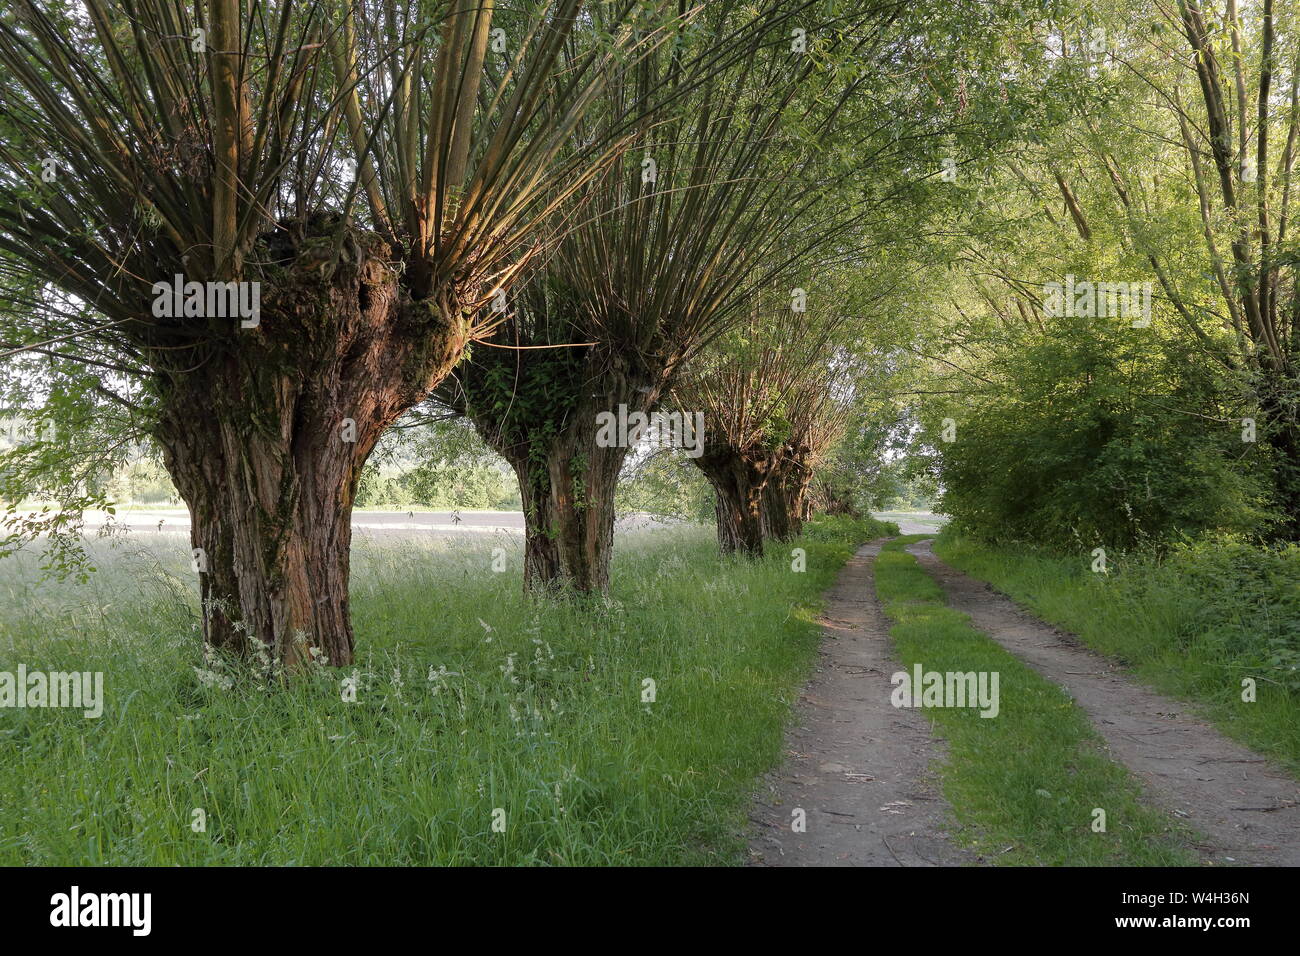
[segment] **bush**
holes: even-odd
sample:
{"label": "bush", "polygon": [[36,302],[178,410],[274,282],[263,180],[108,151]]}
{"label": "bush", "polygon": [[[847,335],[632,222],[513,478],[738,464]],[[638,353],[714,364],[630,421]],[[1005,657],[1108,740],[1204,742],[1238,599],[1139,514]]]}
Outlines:
{"label": "bush", "polygon": [[880,521],[871,517],[855,518],[848,516],[835,516],[819,514],[803,524],[802,536],[812,540],[865,542],[876,538],[897,536],[900,532],[899,526],[892,522]]}
{"label": "bush", "polygon": [[1205,658],[1220,660],[1243,672],[1261,673],[1300,697],[1300,544],[1264,549],[1241,541],[1216,541],[1176,547],[1162,562],[1142,561],[1129,568],[1120,578],[1119,598],[1132,609],[1158,601],[1181,609],[1182,622],[1175,635],[1183,650]]}
{"label": "bush", "polygon": [[[1160,547],[1210,531],[1249,532],[1267,521],[1267,485],[1255,446],[1243,444],[1238,426],[1219,412],[1214,382],[1205,381],[1183,357],[1165,354],[1147,340],[1125,334],[1133,330],[1094,320],[1061,323],[1050,337],[1030,340],[1020,351],[1012,350],[1001,366],[1001,382],[971,408],[945,410],[956,422],[955,441],[935,443],[943,492],[939,508],[953,517],[954,529],[991,542],[1028,542],[1058,549]],[[942,432],[941,422],[933,421],[930,434]]]}

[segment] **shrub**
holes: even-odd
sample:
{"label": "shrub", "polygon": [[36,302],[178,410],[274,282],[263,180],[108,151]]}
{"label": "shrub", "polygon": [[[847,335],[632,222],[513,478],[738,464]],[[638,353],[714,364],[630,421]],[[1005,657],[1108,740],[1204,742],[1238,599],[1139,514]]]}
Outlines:
{"label": "shrub", "polygon": [[[1209,531],[1249,532],[1268,520],[1266,486],[1255,447],[1243,444],[1238,425],[1219,412],[1215,387],[1182,358],[1165,354],[1146,340],[1124,335],[1133,330],[1097,320],[1060,323],[1051,336],[1031,340],[1003,358],[1000,382],[971,408],[945,410],[956,422],[956,440],[934,443],[943,490],[940,509],[953,516],[955,529],[990,542],[1030,542],[1058,549],[1160,547]],[[931,434],[941,431],[940,422],[930,422]]]}

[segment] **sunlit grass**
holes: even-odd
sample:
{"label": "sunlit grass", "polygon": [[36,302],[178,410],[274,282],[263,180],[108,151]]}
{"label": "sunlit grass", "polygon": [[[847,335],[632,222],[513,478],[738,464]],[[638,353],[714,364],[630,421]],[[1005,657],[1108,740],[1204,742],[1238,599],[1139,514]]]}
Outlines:
{"label": "sunlit grass", "polygon": [[[0,669],[104,671],[107,702],[100,720],[61,710],[0,710],[0,864],[668,864],[740,862],[747,805],[758,775],[778,761],[783,726],[819,639],[812,609],[852,549],[843,537],[796,542],[807,551],[807,572],[796,573],[784,548],[757,562],[718,559],[711,529],[687,528],[619,537],[610,601],[578,605],[523,597],[517,536],[361,540],[354,549],[353,607],[358,649],[356,703],[342,700],[343,671],[325,670],[281,688],[243,681],[229,691],[200,680],[203,658],[185,541],[150,535],[150,546],[96,544],[98,571],[86,585],[40,583],[33,554],[0,564]],[[507,548],[510,570],[492,573],[493,547]],[[206,816],[206,832],[195,832],[196,808]]]}
{"label": "sunlit grass", "polygon": [[[986,635],[972,627],[967,616],[945,607],[942,590],[902,547],[927,535],[910,535],[888,543],[876,563],[876,587],[889,616],[898,623],[890,630],[900,663],[910,672],[917,663],[926,671],[999,673],[999,713],[983,718],[975,708],[935,707],[925,711],[947,743],[948,756],[941,769],[944,792],[963,826],[960,836],[990,862],[1008,865],[1141,866],[1188,865],[1196,858],[1183,847],[1185,839],[1165,814],[1141,803],[1139,785],[1123,767],[1109,759],[1087,718],[1060,686],[1038,675]],[[1105,832],[1093,831],[1096,809],[1105,811]]]}

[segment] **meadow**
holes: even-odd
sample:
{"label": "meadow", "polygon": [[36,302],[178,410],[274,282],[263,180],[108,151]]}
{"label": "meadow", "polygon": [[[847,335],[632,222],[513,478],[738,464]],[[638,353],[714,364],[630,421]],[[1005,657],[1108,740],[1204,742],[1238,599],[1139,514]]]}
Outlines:
{"label": "meadow", "polygon": [[[180,536],[148,535],[91,543],[96,571],[85,584],[44,578],[37,553],[22,553],[0,565],[0,669],[103,671],[106,701],[102,718],[56,709],[0,710],[0,864],[79,865],[493,864],[733,864],[745,861],[744,821],[757,776],[779,761],[782,731],[815,654],[819,597],[858,542],[885,530],[881,524],[814,522],[793,546],[806,549],[806,571],[796,572],[789,549],[773,547],[761,561],[721,559],[711,528],[688,527],[619,536],[609,599],[583,602],[523,596],[517,537],[365,538],[354,543],[351,597],[358,648],[356,668],[321,668],[284,682],[269,668],[204,656],[187,544]],[[507,571],[492,572],[494,547],[507,548]]]}

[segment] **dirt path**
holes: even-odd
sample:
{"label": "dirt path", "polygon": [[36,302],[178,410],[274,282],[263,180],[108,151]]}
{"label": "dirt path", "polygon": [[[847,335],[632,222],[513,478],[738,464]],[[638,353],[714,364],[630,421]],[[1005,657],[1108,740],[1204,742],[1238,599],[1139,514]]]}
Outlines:
{"label": "dirt path", "polygon": [[[846,566],[828,596],[819,664],[798,705],[795,725],[786,736],[787,763],[767,777],[751,817],[757,825],[749,847],[756,866],[934,866],[976,862],[976,856],[954,846],[942,832],[950,812],[927,769],[941,747],[931,738],[929,722],[920,710],[896,709],[890,703],[890,675],[899,669],[893,660],[887,621],[876,600],[872,570],[879,543],[864,545]],[[792,831],[792,810],[802,808],[806,814],[806,832]]]}
{"label": "dirt path", "polygon": [[969,615],[973,624],[1048,678],[1063,686],[1088,714],[1115,759],[1127,766],[1144,783],[1155,804],[1168,808],[1210,839],[1210,845],[1195,848],[1210,862],[1244,865],[1300,865],[1300,783],[1258,754],[1234,742],[1188,712],[1189,706],[1158,694],[1130,680],[1117,665],[1081,645],[1077,639],[1020,611],[1013,602],[988,586],[942,563],[931,553],[929,540],[907,547],[945,590],[950,607]]}

